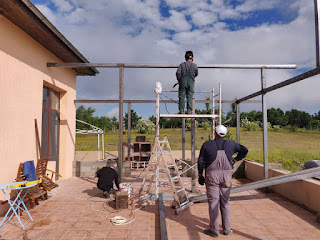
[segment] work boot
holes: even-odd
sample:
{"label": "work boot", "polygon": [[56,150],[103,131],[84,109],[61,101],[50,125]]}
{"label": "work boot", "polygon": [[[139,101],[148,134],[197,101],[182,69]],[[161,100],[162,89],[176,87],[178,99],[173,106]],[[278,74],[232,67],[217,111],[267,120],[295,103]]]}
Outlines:
{"label": "work boot", "polygon": [[218,234],[214,232],[209,229],[208,229],[204,230],[204,232],[205,234],[210,236],[213,237],[218,237]]}
{"label": "work boot", "polygon": [[233,232],[232,228],[230,231],[226,231],[222,234],[225,235],[226,235],[226,236],[231,234]]}
{"label": "work boot", "polygon": [[109,198],[110,197],[110,193],[108,191],[104,191],[103,194],[103,195],[105,198]]}

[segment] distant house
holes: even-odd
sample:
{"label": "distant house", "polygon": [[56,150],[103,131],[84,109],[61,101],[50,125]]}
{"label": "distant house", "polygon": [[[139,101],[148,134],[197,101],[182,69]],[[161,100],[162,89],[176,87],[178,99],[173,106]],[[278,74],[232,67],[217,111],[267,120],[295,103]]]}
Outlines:
{"label": "distant house", "polygon": [[[89,63],[82,55],[41,13],[29,0],[12,0],[8,1],[0,1],[0,137],[0,184],[13,182],[16,177],[19,163],[34,159],[35,164],[40,155],[37,146],[35,127],[35,119],[37,119],[39,131],[42,157],[49,158],[49,168],[60,173],[64,179],[72,176],[72,163],[74,159],[75,141],[75,121],[76,109],[74,101],[76,97],[76,76],[81,75],[94,75],[99,72],[94,68],[73,69],[69,68],[47,68],[47,62],[66,62]],[[0,200],[5,200],[4,196],[0,192]]]}

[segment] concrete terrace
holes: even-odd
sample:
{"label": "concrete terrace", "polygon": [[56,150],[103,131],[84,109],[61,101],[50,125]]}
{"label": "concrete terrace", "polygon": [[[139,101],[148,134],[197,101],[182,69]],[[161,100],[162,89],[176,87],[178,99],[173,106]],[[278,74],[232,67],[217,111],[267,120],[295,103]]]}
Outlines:
{"label": "concrete terrace", "polygon": [[[130,210],[124,210],[116,211],[114,202],[110,201],[108,206],[100,191],[96,187],[96,181],[92,179],[71,178],[73,179],[60,181],[57,190],[50,193],[48,201],[40,201],[39,205],[29,211],[35,221],[27,224],[25,232],[15,218],[0,228],[0,239],[19,239],[23,240],[48,239],[132,239],[146,240],[160,239],[159,211],[157,202],[153,202],[149,205],[135,212],[135,220],[130,224],[119,226],[113,225],[108,218],[120,215],[129,219],[134,219],[130,214]],[[308,211],[273,193],[264,194],[258,191],[249,191],[231,195],[232,221],[233,234],[229,236],[219,235],[218,239],[249,239],[253,240],[266,239],[320,239],[320,224],[316,220],[316,216]],[[186,239],[198,240],[203,239],[213,239],[202,232],[208,227],[209,220],[207,203],[198,203],[176,215],[170,207],[171,201],[165,201],[165,209],[168,238],[173,240]],[[133,190],[136,194],[141,183],[133,178],[126,178],[124,182],[133,182]],[[234,180],[234,185],[247,183],[247,179]],[[190,183],[189,178],[185,178],[186,184]],[[162,188],[163,192],[167,192],[169,188]],[[199,187],[200,191],[205,192],[203,187]],[[25,213],[22,218],[26,219]]]}

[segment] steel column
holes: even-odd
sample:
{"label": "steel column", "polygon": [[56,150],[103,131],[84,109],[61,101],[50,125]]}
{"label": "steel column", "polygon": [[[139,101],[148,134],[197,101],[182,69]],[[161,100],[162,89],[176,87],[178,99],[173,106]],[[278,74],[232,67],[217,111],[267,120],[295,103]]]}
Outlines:
{"label": "steel column", "polygon": [[185,155],[185,118],[182,118],[182,160],[186,161],[184,160],[186,160]]}
{"label": "steel column", "polygon": [[[191,118],[191,165],[192,167],[195,163],[195,118]],[[192,192],[195,192],[196,190],[196,185],[195,178],[196,180],[196,175],[195,171],[192,171],[191,189]],[[195,94],[193,94],[192,111],[194,114],[195,110]]]}
{"label": "steel column", "polygon": [[124,67],[119,67],[119,137],[118,156],[118,171],[119,181],[121,184],[122,180],[122,173],[123,155],[123,90],[124,72]]}
{"label": "steel column", "polygon": [[237,138],[237,142],[240,143],[240,103],[237,103],[236,106],[236,123],[237,125],[236,124]]}
{"label": "steel column", "polygon": [[128,121],[127,123],[128,127],[127,132],[128,130],[128,154],[127,154],[129,162],[131,159],[130,160],[131,154],[131,103],[128,103],[128,117],[127,121]]}
{"label": "steel column", "polygon": [[[215,112],[215,103],[214,105],[215,101],[214,98],[215,92],[214,88],[212,88],[212,113],[214,116]],[[210,139],[214,140],[215,138],[214,131],[215,133],[215,120],[216,119],[212,118],[212,127],[211,125],[212,131],[212,138]]]}
{"label": "steel column", "polygon": [[159,132],[160,124],[159,125],[160,119],[160,111],[159,107],[160,103],[160,98],[159,93],[156,93],[156,136],[159,136]]}
{"label": "steel column", "polygon": [[267,69],[263,68],[261,70],[261,79],[262,99],[262,105],[263,125],[263,152],[264,172],[264,176],[266,180],[268,177],[268,133],[267,125],[268,127],[267,112],[266,93],[264,93],[264,89],[266,88],[266,70]]}
{"label": "steel column", "polygon": [[219,82],[219,125],[223,124],[222,123],[222,106],[221,91],[221,85]]}
{"label": "steel column", "polygon": [[319,67],[320,63],[320,55],[319,50],[320,52],[319,45],[320,45],[319,40],[320,42],[319,35],[319,10],[320,4],[319,0],[314,0],[314,4],[315,20],[315,34],[316,52],[316,67]]}

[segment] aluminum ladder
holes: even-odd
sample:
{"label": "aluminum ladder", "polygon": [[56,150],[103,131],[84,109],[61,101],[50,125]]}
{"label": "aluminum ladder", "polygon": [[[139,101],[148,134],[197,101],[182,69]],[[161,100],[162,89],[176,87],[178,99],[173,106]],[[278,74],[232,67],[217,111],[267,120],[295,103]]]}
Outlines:
{"label": "aluminum ladder", "polygon": [[190,202],[188,197],[179,172],[178,168],[176,164],[175,159],[172,154],[170,146],[166,135],[163,140],[159,141],[159,136],[156,136],[150,159],[143,180],[142,184],[139,191],[139,200],[145,199],[150,195],[150,191],[152,187],[155,176],[156,178],[156,184],[155,186],[156,196],[157,199],[159,194],[160,180],[160,169],[164,170],[167,176],[170,184],[171,188],[171,192],[173,196],[175,204],[174,205],[176,214],[187,208],[193,204]]}

